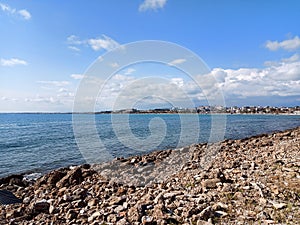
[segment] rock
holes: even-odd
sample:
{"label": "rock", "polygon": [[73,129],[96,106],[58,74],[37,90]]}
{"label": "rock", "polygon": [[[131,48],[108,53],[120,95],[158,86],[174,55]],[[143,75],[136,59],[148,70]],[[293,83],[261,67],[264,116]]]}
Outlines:
{"label": "rock", "polygon": [[80,167],[76,167],[68,172],[60,181],[56,183],[56,187],[60,188],[65,187],[67,187],[71,185],[72,184],[79,184],[83,180],[81,168]]}
{"label": "rock", "polygon": [[228,215],[228,213],[221,211],[215,211],[215,215],[218,217],[223,217]]}
{"label": "rock", "polygon": [[169,198],[173,198],[175,196],[183,194],[182,193],[182,191],[172,191],[174,192],[170,192],[163,194],[163,196],[165,199]]}
{"label": "rock", "polygon": [[47,184],[48,184],[52,186],[55,186],[57,182],[61,180],[66,174],[65,172],[57,171],[53,171],[53,172],[49,178],[48,177]]}
{"label": "rock", "polygon": [[50,205],[49,209],[49,213],[52,214],[58,213],[59,211],[59,209],[52,205]]}
{"label": "rock", "polygon": [[138,210],[137,207],[134,206],[134,207],[129,208],[128,213],[127,212],[129,222],[132,222],[139,221],[141,217],[141,215],[140,215]]}
{"label": "rock", "polygon": [[25,204],[29,204],[31,200],[31,197],[25,197],[23,200],[24,205]]}
{"label": "rock", "polygon": [[72,198],[74,197],[68,194],[63,195],[63,198],[62,199],[67,202],[69,202],[73,201],[74,198]]}
{"label": "rock", "polygon": [[200,212],[199,216],[202,220],[206,220],[206,222],[209,218],[214,217],[214,211],[213,211],[211,206],[209,206],[207,207]]}
{"label": "rock", "polygon": [[100,216],[101,216],[101,213],[98,211],[94,212],[89,218],[88,216],[88,222],[91,223],[92,222]]}
{"label": "rock", "polygon": [[124,207],[122,205],[120,205],[118,206],[114,209],[115,214],[116,213],[118,213],[124,210]]}
{"label": "rock", "polygon": [[280,194],[279,193],[279,190],[277,185],[272,185],[274,186],[270,186],[272,187],[270,188],[272,192],[276,195]]}
{"label": "rock", "polygon": [[34,203],[33,207],[33,211],[36,213],[38,213],[42,212],[47,213],[49,212],[50,205],[46,200],[42,200],[40,201],[39,201],[35,203]]}
{"label": "rock", "polygon": [[156,204],[155,206],[154,204],[153,214],[156,219],[160,219],[164,218],[164,212],[165,208],[164,204]]}
{"label": "rock", "polygon": [[125,218],[120,219],[122,220],[117,221],[116,225],[129,225],[129,224]]}
{"label": "rock", "polygon": [[197,225],[211,225],[212,223],[202,220],[198,220],[196,224]]}
{"label": "rock", "polygon": [[71,209],[67,212],[66,217],[68,220],[72,220],[76,218],[78,213],[73,209]]}
{"label": "rock", "polygon": [[16,210],[12,209],[13,210],[8,210],[6,213],[6,218],[10,218],[15,217],[16,213]]}
{"label": "rock", "polygon": [[9,182],[9,185],[26,186],[25,185],[23,182],[23,176],[19,175],[21,176],[12,177]]}
{"label": "rock", "polygon": [[110,200],[109,205],[117,205],[122,203],[123,201],[123,199],[122,198],[117,196],[113,196]]}
{"label": "rock", "polygon": [[217,188],[217,183],[221,182],[222,181],[218,178],[213,178],[215,179],[208,179],[203,181],[202,184],[203,188],[208,189],[212,189]]}
{"label": "rock", "polygon": [[109,216],[108,214],[107,221],[111,223],[115,223],[117,220],[117,218],[115,214],[110,214]]}
{"label": "rock", "polygon": [[88,206],[92,207],[90,206],[96,206],[98,203],[98,199],[94,198],[88,202]]}
{"label": "rock", "polygon": [[143,216],[141,220],[142,222],[142,224],[147,225],[151,225],[153,221],[153,217],[151,216]]}
{"label": "rock", "polygon": [[215,204],[212,206],[213,211],[214,210],[227,210],[228,209],[228,205],[227,205],[223,203],[219,202]]}
{"label": "rock", "polygon": [[75,200],[77,201],[73,201],[72,204],[77,208],[82,208],[86,206],[87,205],[85,201],[81,200]]}
{"label": "rock", "polygon": [[244,196],[243,195],[241,192],[237,192],[233,195],[233,199],[243,199]]}
{"label": "rock", "polygon": [[281,203],[271,202],[274,208],[277,209],[282,209],[286,207],[288,205],[284,203]]}

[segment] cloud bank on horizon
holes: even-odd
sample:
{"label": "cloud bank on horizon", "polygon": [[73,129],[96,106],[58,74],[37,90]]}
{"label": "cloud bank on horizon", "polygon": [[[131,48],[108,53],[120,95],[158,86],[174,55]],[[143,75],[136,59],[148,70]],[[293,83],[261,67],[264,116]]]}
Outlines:
{"label": "cloud bank on horizon", "polygon": [[[260,38],[256,39],[240,36],[232,42],[240,44],[226,51],[226,43],[220,43],[216,49],[217,37],[207,37],[196,29],[187,27],[196,25],[199,18],[192,19],[189,14],[198,16],[197,6],[199,11],[203,6],[210,12],[217,9],[209,5],[202,5],[197,1],[191,2],[192,6],[185,9],[180,3],[164,0],[144,0],[133,7],[131,3],[122,5],[132,13],[119,15],[117,19],[108,19],[104,11],[102,16],[93,10],[96,5],[88,5],[91,10],[90,14],[85,14],[86,20],[69,22],[70,18],[74,18],[83,6],[78,3],[74,12],[64,9],[57,14],[54,5],[48,1],[47,6],[51,15],[60,17],[62,26],[66,26],[65,31],[57,31],[59,24],[50,20],[46,21],[53,35],[46,36],[46,31],[35,30],[37,25],[31,24],[32,15],[31,10],[35,12],[34,17],[43,21],[45,17],[36,10],[41,6],[33,4],[27,6],[20,3],[13,7],[5,3],[0,3],[0,29],[8,31],[0,39],[0,73],[0,112],[23,111],[72,111],[73,103],[77,88],[84,76],[84,72],[91,62],[106,52],[111,50],[131,41],[138,41],[143,39],[167,39],[166,34],[170,37],[170,41],[187,46],[193,51],[203,57],[203,51],[210,59],[211,49],[215,51],[208,64],[213,65],[210,73],[196,77],[196,81],[207,88],[205,93],[193,80],[175,68],[190,60],[187,56],[173,60],[165,65],[147,65],[141,64],[120,68],[117,61],[109,65],[117,70],[116,74],[107,82],[96,104],[96,110],[107,110],[113,108],[115,100],[121,97],[125,107],[133,99],[144,97],[136,106],[145,108],[162,107],[169,106],[166,101],[154,96],[162,96],[166,99],[170,99],[178,107],[189,107],[182,95],[181,89],[196,104],[206,104],[207,95],[212,95],[217,89],[222,90],[226,105],[266,105],[289,106],[300,105],[300,38],[296,32],[297,22],[291,25],[290,21],[286,20],[289,25],[281,34],[275,34],[279,29],[270,27],[264,39]],[[97,18],[101,26],[91,25],[92,29],[82,31],[73,24],[90,23]],[[147,83],[139,82],[142,78],[150,76],[164,78],[165,82],[151,82]],[[244,29],[244,26],[236,28],[237,24],[228,17],[226,23],[227,28]],[[132,27],[123,27],[120,21],[126,20],[126,16]],[[250,28],[255,27],[250,20],[240,16],[243,23],[251,23]],[[227,37],[228,42],[235,38],[230,34],[223,33],[223,37]],[[105,10],[110,14],[109,10],[116,10],[109,3]],[[186,15],[187,18],[177,17],[173,18],[172,14]],[[27,26],[28,32],[22,36],[23,26]],[[245,58],[242,63],[236,62],[238,57]],[[179,27],[186,30],[182,37]],[[215,32],[209,27],[205,27],[206,31]],[[117,36],[118,30],[126,37]],[[122,92],[130,86],[130,92]],[[253,50],[257,56],[250,55]],[[211,21],[217,25],[220,21]],[[199,46],[199,40],[204,44]],[[219,60],[217,54],[222,54]],[[212,78],[218,81],[213,83]],[[104,82],[96,79],[95,82]],[[223,60],[227,63],[219,63]],[[264,33],[262,28],[259,32]]]}

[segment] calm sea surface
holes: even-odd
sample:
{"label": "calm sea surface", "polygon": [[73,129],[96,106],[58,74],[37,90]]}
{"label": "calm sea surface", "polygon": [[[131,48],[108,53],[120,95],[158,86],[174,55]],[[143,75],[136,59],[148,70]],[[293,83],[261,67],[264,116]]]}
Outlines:
{"label": "calm sea surface", "polygon": [[[219,133],[216,139],[210,140],[233,139],[237,139],[259,134],[292,128],[300,125],[300,115],[219,115],[213,116],[215,123],[220,124],[225,123],[225,135],[222,135],[222,126],[214,128],[212,128],[212,116],[208,115],[184,115],[180,116],[175,114],[145,114],[115,115],[114,126],[112,126],[111,119],[111,115],[92,115],[84,114],[81,118],[82,122],[82,132],[85,133],[84,124],[84,120],[89,121],[90,118],[95,118],[96,126],[98,134],[96,138],[87,132],[84,138],[86,144],[92,151],[97,152],[99,147],[97,144],[101,139],[102,148],[113,157],[128,156],[142,153],[136,150],[137,145],[133,148],[130,144],[132,135],[138,140],[137,143],[142,143],[140,147],[147,151],[158,149],[166,149],[178,147],[191,144],[195,142],[205,142],[209,141],[210,135]],[[77,144],[73,131],[72,118],[72,114],[0,114],[0,177],[18,173],[43,173],[53,169],[70,165],[86,163],[85,158]],[[149,139],[155,132],[160,133],[163,129],[161,125],[163,121],[165,129],[164,135],[154,136]],[[154,146],[148,140],[159,141]],[[159,121],[150,125],[154,118]],[[129,117],[129,123],[126,122],[125,117]],[[126,129],[126,124],[129,125],[130,130]],[[86,124],[87,131],[90,124]],[[114,128],[119,128],[117,133]]]}

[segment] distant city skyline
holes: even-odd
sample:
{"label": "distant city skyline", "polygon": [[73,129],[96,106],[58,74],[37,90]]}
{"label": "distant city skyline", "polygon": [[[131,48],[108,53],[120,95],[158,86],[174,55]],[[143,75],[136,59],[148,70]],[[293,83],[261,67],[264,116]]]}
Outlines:
{"label": "distant city skyline", "polygon": [[[0,0],[0,112],[71,112],[76,91],[87,69],[97,58],[114,48],[127,43],[145,40],[161,40],[175,43],[189,49],[201,57],[206,64],[211,68],[211,72],[203,77],[197,77],[197,81],[205,86],[208,78],[214,76],[217,81],[216,86],[223,91],[226,106],[245,106],[250,105],[273,106],[300,106],[300,13],[300,2],[290,0],[284,1],[217,1],[142,0],[80,1],[58,1],[28,2]],[[174,90],[174,86],[188,94],[196,106],[207,103],[204,95],[186,74],[172,66],[188,63],[188,57],[183,56],[163,65],[153,63],[132,65],[118,70],[118,62],[111,64],[117,71],[104,88],[104,94],[97,102],[95,106],[96,111],[113,109],[113,103],[127,85],[133,84],[143,77],[159,77],[167,80],[162,84],[152,83],[143,87],[135,87],[132,91],[132,95],[138,96],[142,91],[146,93],[145,98],[136,103],[138,107],[145,108],[162,108],[168,106],[168,98],[172,98],[173,106],[188,107],[181,95]],[[164,96],[165,100],[154,97]]]}

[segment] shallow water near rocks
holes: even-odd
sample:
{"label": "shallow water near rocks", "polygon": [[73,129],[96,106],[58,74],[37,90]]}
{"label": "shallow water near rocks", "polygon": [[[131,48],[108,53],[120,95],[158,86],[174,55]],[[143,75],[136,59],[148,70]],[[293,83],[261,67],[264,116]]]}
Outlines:
{"label": "shallow water near rocks", "polygon": [[[82,155],[77,146],[73,131],[71,114],[17,114],[9,113],[0,115],[0,177],[18,173],[44,173],[50,170],[71,165],[86,163]],[[163,120],[166,128],[166,134],[160,143],[154,146],[150,145],[146,146],[147,152],[158,149],[167,149],[179,147],[192,144],[196,140],[189,135],[196,131],[198,126],[200,129],[199,136],[196,141],[199,142],[208,142],[211,132],[211,115],[198,115],[199,124],[194,123],[195,114],[184,115],[185,121],[188,125],[188,130],[181,134],[181,117],[176,114],[130,114],[129,120],[131,131],[134,136],[143,140],[150,136],[149,122],[154,118],[159,118]],[[221,135],[220,139],[239,139],[263,133],[268,133],[300,126],[300,115],[226,115],[226,128],[224,137]],[[95,115],[85,114],[84,118],[95,117],[98,134],[107,151],[114,157],[125,157],[133,155],[145,153],[131,148],[122,144],[122,139],[128,138],[129,134],[125,132],[117,136],[115,133],[111,123],[111,115],[107,114],[101,114]],[[86,141],[92,150],[98,140],[94,140],[87,135]],[[122,117],[127,115],[117,115],[116,126],[122,127],[124,122]],[[152,132],[158,131],[162,128],[154,126]],[[224,120],[224,115],[219,115],[220,119]],[[218,115],[215,115],[215,119],[218,120]]]}

